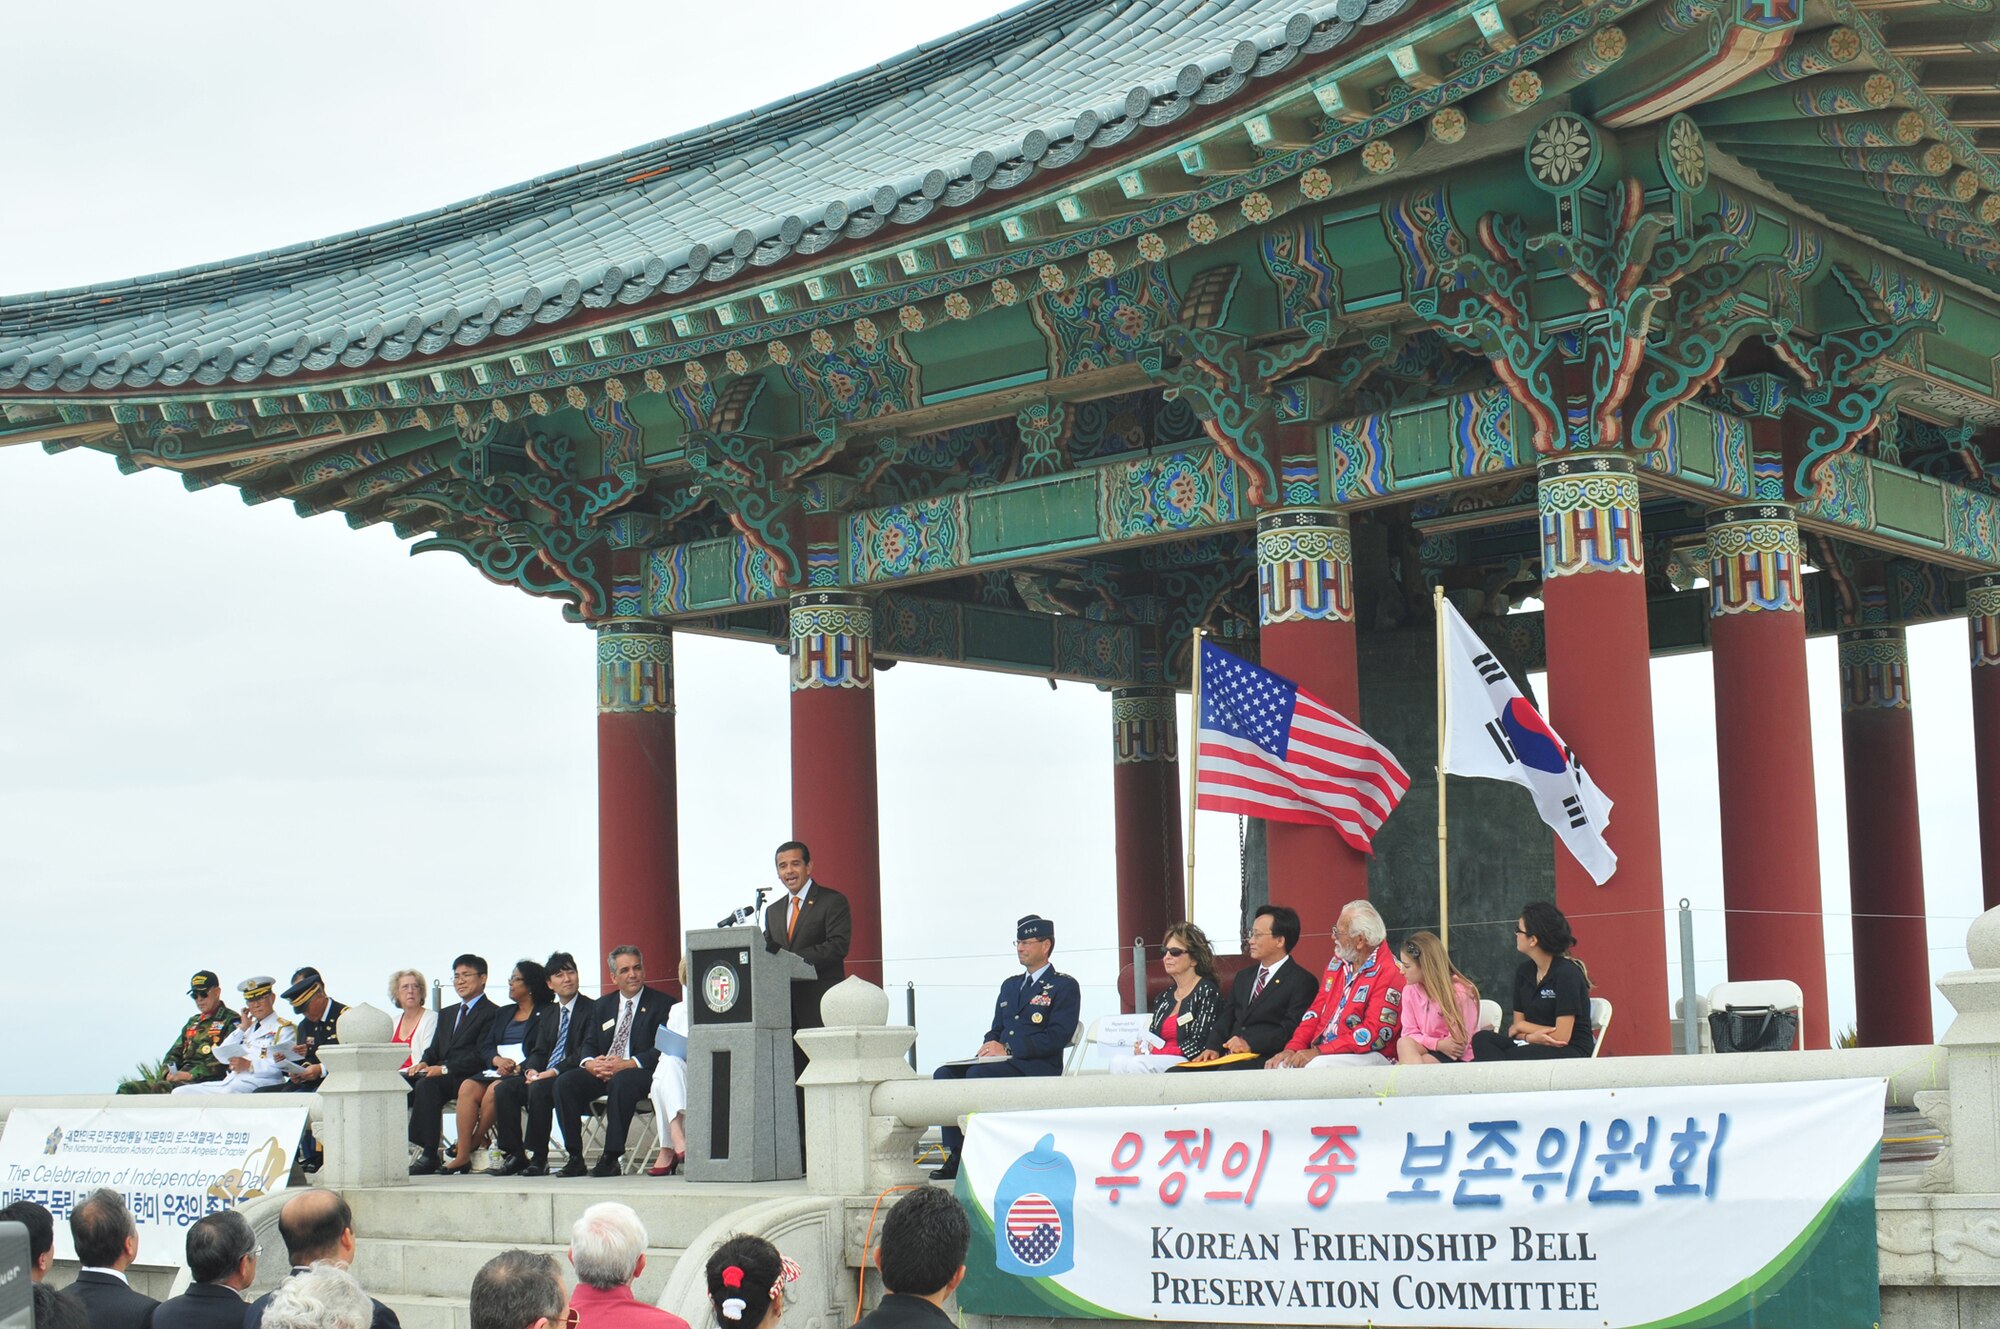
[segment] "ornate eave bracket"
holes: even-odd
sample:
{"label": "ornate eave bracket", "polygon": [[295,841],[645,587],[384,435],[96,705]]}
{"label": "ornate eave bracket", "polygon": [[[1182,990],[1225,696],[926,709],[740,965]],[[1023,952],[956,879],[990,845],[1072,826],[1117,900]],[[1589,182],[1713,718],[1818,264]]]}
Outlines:
{"label": "ornate eave bracket", "polygon": [[1792,474],[1793,489],[1804,497],[1818,492],[1823,470],[1832,458],[1851,450],[1879,425],[1883,410],[1901,386],[1893,377],[1867,378],[1867,372],[1915,335],[1938,328],[1936,320],[1910,320],[1895,324],[1875,324],[1848,331],[1824,334],[1812,343],[1801,339],[1791,327],[1780,326],[1765,338],[1778,356],[1798,377],[1801,385],[1789,395],[1789,405],[1807,421],[1803,449]]}
{"label": "ornate eave bracket", "polygon": [[702,432],[686,436],[686,460],[700,479],[702,495],[714,497],[734,527],[747,541],[770,556],[775,584],[785,590],[805,585],[805,562],[797,523],[805,509],[805,495],[798,486],[803,477],[832,460],[843,447],[837,431],[830,420],[816,424],[814,437],[801,447],[791,447],[759,435],[736,432]]}
{"label": "ornate eave bracket", "polygon": [[1216,328],[1182,323],[1166,327],[1158,340],[1141,351],[1136,360],[1151,379],[1191,398],[1209,436],[1243,475],[1247,500],[1254,509],[1274,505],[1281,494],[1277,466],[1281,395],[1275,388],[1278,380],[1307,366],[1332,347],[1343,329],[1329,310],[1315,310],[1300,318],[1303,338],[1256,347],[1246,337]]}

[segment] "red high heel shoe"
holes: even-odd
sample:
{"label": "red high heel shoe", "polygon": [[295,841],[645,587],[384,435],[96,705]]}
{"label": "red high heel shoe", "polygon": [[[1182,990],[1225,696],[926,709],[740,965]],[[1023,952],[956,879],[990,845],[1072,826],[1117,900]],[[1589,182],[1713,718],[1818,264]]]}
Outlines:
{"label": "red high heel shoe", "polygon": [[679,1172],[685,1164],[686,1156],[684,1152],[676,1151],[668,1164],[663,1167],[653,1167],[647,1169],[647,1176],[660,1177],[674,1175]]}

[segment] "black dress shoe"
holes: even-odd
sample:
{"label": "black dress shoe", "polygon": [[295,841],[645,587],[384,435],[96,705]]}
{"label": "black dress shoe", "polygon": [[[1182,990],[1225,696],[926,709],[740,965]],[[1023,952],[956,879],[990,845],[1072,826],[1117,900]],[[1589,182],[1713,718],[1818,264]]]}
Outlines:
{"label": "black dress shoe", "polygon": [[421,1156],[409,1165],[408,1174],[412,1176],[430,1175],[437,1174],[443,1165],[436,1154],[427,1153]]}
{"label": "black dress shoe", "polygon": [[519,1154],[506,1154],[501,1166],[489,1169],[489,1176],[509,1177],[518,1175],[524,1172],[528,1166],[526,1159]]}
{"label": "black dress shoe", "polygon": [[534,1164],[529,1164],[518,1174],[524,1177],[545,1177],[549,1175],[548,1169],[544,1165]]}
{"label": "black dress shoe", "polygon": [[565,1178],[582,1177],[588,1174],[588,1170],[582,1159],[577,1157],[571,1157],[556,1175]]}
{"label": "black dress shoe", "polygon": [[594,1178],[611,1178],[623,1176],[622,1159],[616,1158],[602,1158],[591,1170],[589,1175]]}

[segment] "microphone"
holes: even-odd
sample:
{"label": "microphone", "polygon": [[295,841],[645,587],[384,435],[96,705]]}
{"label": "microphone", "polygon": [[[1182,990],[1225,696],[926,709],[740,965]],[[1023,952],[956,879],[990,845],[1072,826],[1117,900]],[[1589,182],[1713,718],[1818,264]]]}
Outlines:
{"label": "microphone", "polygon": [[719,928],[727,928],[741,925],[754,917],[757,908],[753,905],[741,907],[715,924]]}

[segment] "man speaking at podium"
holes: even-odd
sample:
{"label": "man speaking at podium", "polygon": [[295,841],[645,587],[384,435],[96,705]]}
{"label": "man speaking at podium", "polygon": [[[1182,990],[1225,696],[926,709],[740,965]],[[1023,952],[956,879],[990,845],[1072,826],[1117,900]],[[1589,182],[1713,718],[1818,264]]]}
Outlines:
{"label": "man speaking at podium", "polygon": [[[845,895],[812,879],[810,849],[800,841],[789,841],[779,846],[775,854],[776,873],[787,894],[766,909],[765,923],[766,949],[771,952],[790,951],[815,968],[817,981],[792,983],[792,1028],[797,1030],[822,1027],[821,1000],[826,992],[842,980],[851,938],[851,914]],[[803,1073],[807,1057],[794,1043],[795,1077]]]}

